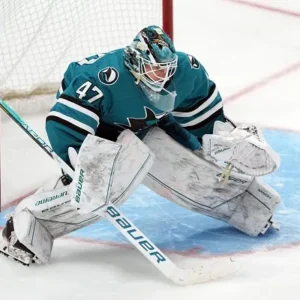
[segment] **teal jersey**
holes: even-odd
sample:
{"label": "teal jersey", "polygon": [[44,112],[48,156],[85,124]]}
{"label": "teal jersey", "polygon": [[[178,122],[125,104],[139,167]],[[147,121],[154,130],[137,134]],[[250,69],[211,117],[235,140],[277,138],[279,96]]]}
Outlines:
{"label": "teal jersey", "polygon": [[141,138],[151,126],[159,126],[177,141],[193,151],[201,146],[201,139],[204,134],[212,132],[214,121],[219,120],[225,121],[221,97],[216,88],[214,82],[210,80],[203,66],[192,56],[178,51],[178,67],[172,79],[172,86],[176,88],[175,108],[173,112],[164,112],[155,107],[149,100],[133,76],[123,63],[123,48],[104,54],[95,55],[77,62],[71,63],[66,71],[57,95],[57,99],[46,119],[46,130],[53,149],[58,155],[68,163],[68,147],[73,147],[78,151],[86,136],[91,134],[115,141],[120,132],[128,128]]}

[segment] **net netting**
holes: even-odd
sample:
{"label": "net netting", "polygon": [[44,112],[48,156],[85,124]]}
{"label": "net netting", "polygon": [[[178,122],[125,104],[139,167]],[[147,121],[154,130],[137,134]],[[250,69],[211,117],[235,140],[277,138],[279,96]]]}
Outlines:
{"label": "net netting", "polygon": [[152,24],[162,25],[162,0],[145,1],[135,0],[32,0],[25,1],[21,0],[11,0],[2,2],[0,12],[0,42],[1,48],[0,67],[0,96],[6,99],[18,97],[27,97],[34,94],[48,93],[56,90],[66,68],[71,61],[76,61],[94,54],[104,52],[125,46],[129,44],[138,31],[145,26]]}

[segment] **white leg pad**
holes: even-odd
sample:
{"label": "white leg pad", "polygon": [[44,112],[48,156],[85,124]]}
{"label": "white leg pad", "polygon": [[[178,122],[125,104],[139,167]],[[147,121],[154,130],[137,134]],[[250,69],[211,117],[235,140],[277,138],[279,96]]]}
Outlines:
{"label": "white leg pad", "polygon": [[272,217],[276,207],[280,202],[280,197],[278,193],[269,186],[260,178],[255,178],[251,185],[246,191],[243,196],[238,202],[234,212],[228,222],[238,229],[246,233],[251,236],[256,236],[261,233],[265,233],[272,223]]}
{"label": "white leg pad", "polygon": [[276,206],[279,202],[279,196],[276,192],[261,181],[251,176],[232,171],[227,184],[218,180],[222,172],[220,167],[197,156],[176,142],[163,131],[158,128],[153,128],[147,134],[143,140],[156,157],[155,163],[143,183],[155,192],[177,204],[192,211],[204,214],[228,223],[240,230],[250,235],[254,236],[264,231],[265,226],[268,224],[270,217],[274,212]]}
{"label": "white leg pad", "polygon": [[[25,199],[18,205],[14,214],[14,222],[16,225],[16,234],[21,243],[23,244],[39,257],[44,262],[48,261],[51,254],[51,250],[53,245],[53,239],[63,236],[71,232],[96,222],[101,219],[97,212],[90,211],[83,214],[72,202],[71,191],[73,184],[65,187],[60,180],[55,179],[40,189],[33,195]],[[104,159],[112,156],[112,163],[107,167],[103,162],[95,159],[95,154],[91,156],[92,172],[94,186],[90,189],[94,196],[90,198],[95,202],[89,204],[92,209],[98,208],[101,204],[100,200],[110,201],[117,206],[120,206],[134,190],[147,174],[153,164],[154,156],[147,147],[131,132],[126,130],[118,137],[118,144],[99,138],[96,142],[100,140],[101,143],[106,145],[110,151],[105,151],[105,146],[98,145],[98,149],[93,147],[101,154],[97,155]],[[112,155],[112,148],[110,144],[117,146],[120,150],[117,155]]]}
{"label": "white leg pad", "polygon": [[61,181],[56,178],[38,190],[35,194],[24,199],[15,209],[14,216],[15,233],[20,242],[32,251],[43,262],[47,262],[50,257],[54,239],[65,235],[71,232],[96,222],[100,219],[98,215],[92,214],[82,215],[78,213],[77,209],[71,205],[71,199],[69,191],[70,186],[64,186]]}
{"label": "white leg pad", "polygon": [[33,195],[25,199],[18,205],[14,214],[15,218],[23,211],[29,211],[47,230],[53,238],[57,238],[95,222],[100,218],[94,214],[83,215],[78,213],[77,208],[71,205],[70,186],[60,186],[52,190],[40,192]]}
{"label": "white leg pad", "polygon": [[16,235],[19,241],[35,254],[41,261],[45,263],[49,261],[51,255],[53,244],[53,238],[48,231],[31,212],[27,209],[20,211],[14,215],[14,226]]}
{"label": "white leg pad", "polygon": [[152,166],[154,161],[154,156],[146,145],[132,132],[128,130],[124,130],[118,137],[117,142],[113,142],[93,135],[88,135],[81,147],[79,152],[73,180],[71,192],[72,199],[70,203],[81,210],[79,212],[84,214],[93,212],[100,215],[103,215],[109,202],[122,204],[132,193],[143,180]]}

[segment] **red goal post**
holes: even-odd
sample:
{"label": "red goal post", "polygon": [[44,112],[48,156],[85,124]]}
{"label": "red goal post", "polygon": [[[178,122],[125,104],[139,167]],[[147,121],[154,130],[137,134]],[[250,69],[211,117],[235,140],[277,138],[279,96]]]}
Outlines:
{"label": "red goal post", "polygon": [[173,17],[173,0],[166,0],[162,1],[162,3],[163,9],[162,7],[163,14],[163,28],[165,32],[169,35],[172,40],[174,40],[174,36]]}

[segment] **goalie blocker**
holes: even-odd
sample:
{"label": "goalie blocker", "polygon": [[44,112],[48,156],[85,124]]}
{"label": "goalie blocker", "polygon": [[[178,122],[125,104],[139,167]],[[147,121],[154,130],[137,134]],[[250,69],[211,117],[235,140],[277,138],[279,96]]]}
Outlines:
{"label": "goalie blocker", "polygon": [[[18,206],[14,215],[15,233],[19,241],[31,251],[43,262],[47,262],[50,257],[54,239],[91,224],[100,220],[108,200],[118,206],[124,202],[141,181],[158,194],[181,206],[193,211],[224,221],[250,236],[255,236],[266,231],[273,222],[272,217],[276,207],[280,200],[279,195],[261,179],[232,171],[227,184],[219,181],[222,169],[214,164],[199,157],[176,142],[159,128],[154,127],[147,133],[142,142],[126,129],[115,143],[96,137],[90,136],[84,143],[80,150],[73,183],[65,187],[61,182],[54,181],[42,188],[34,195],[22,201]],[[153,152],[156,158],[153,165]],[[91,151],[95,147],[96,152]]]}

